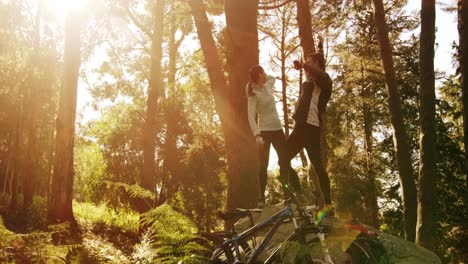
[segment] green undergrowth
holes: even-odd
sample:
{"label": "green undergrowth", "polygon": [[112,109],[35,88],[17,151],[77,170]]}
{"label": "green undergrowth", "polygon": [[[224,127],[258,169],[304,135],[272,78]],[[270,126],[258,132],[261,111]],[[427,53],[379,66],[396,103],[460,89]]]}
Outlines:
{"label": "green undergrowth", "polygon": [[[95,253],[97,248],[107,248],[102,252],[96,252],[110,256],[109,252],[116,251],[114,255],[123,255],[130,256],[134,250],[133,246],[139,242],[138,226],[139,224],[139,214],[130,210],[115,210],[108,207],[105,204],[95,205],[91,203],[84,203],[74,202],[73,205],[75,217],[80,225],[86,245]],[[126,262],[120,259],[118,262]]]}
{"label": "green undergrowth", "polygon": [[[132,210],[121,209],[115,210],[104,204],[97,205],[90,203],[73,202],[74,213],[79,229],[74,228],[68,223],[47,226],[46,199],[35,196],[33,205],[28,210],[7,210],[0,218],[0,263],[124,263],[202,263],[206,261],[207,250],[195,242],[201,239],[196,235],[198,231],[196,225],[188,218],[172,209],[170,205],[163,205],[153,209],[142,215]],[[140,234],[139,224],[142,225]]]}
{"label": "green undergrowth", "polygon": [[89,263],[90,258],[83,249],[79,237],[70,234],[70,225],[67,223],[49,226],[47,231],[39,230],[21,234],[12,232],[6,228],[0,216],[0,263]]}
{"label": "green undergrowth", "polygon": [[91,203],[87,203],[73,202],[73,209],[76,219],[83,224],[89,224],[94,225],[103,226],[114,229],[120,229],[123,231],[138,234],[139,214],[131,210],[114,210],[108,207],[104,204],[96,205]]}

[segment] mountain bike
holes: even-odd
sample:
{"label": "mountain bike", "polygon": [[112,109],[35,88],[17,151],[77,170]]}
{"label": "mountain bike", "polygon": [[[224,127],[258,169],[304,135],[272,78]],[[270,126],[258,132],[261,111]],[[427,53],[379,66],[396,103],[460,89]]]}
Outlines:
{"label": "mountain bike", "polygon": [[[302,258],[302,263],[306,263],[335,264],[328,245],[327,244],[327,238],[331,229],[329,226],[322,225],[320,219],[317,219],[318,207],[312,206],[303,208],[297,204],[297,199],[295,197],[288,199],[285,203],[285,207],[276,213],[257,224],[253,223],[253,214],[262,212],[262,209],[238,209],[234,212],[220,212],[218,216],[225,221],[231,222],[240,218],[249,218],[250,222],[250,227],[245,231],[237,233],[233,225],[226,232],[202,233],[201,236],[214,244],[209,262],[213,264],[242,264],[261,263],[265,264],[282,263],[281,256],[281,249],[287,242],[295,242],[305,247],[312,245],[317,245],[321,250],[308,253]],[[360,232],[359,237],[352,241],[346,252],[349,255],[346,263],[379,263],[378,257],[369,252],[370,245],[373,240],[364,232]],[[288,223],[292,223],[295,229],[284,240],[279,243],[270,243],[274,235],[280,226]],[[357,229],[364,229],[359,225],[355,226],[347,224],[346,228]],[[260,259],[261,254],[266,255],[266,258]]]}

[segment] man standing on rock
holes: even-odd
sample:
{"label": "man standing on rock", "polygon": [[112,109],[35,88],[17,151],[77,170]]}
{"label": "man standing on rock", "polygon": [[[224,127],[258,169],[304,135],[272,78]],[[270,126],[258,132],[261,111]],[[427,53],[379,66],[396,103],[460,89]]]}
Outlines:
{"label": "man standing on rock", "polygon": [[324,198],[325,206],[331,206],[330,181],[325,168],[321,160],[321,151],[320,128],[322,117],[332,93],[332,80],[325,71],[325,60],[322,53],[312,53],[307,56],[304,65],[295,60],[295,67],[304,69],[307,79],[302,85],[301,93],[299,97],[293,117],[295,121],[295,125],[293,131],[287,141],[289,161],[293,158],[305,147],[310,160],[318,175],[320,188]]}

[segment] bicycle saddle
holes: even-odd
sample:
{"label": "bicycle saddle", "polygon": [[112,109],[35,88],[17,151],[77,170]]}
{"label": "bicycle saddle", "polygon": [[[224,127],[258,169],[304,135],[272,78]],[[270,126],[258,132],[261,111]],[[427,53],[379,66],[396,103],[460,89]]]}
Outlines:
{"label": "bicycle saddle", "polygon": [[238,212],[242,212],[257,213],[262,213],[262,209],[254,208],[256,209],[250,209],[236,208],[237,213]]}

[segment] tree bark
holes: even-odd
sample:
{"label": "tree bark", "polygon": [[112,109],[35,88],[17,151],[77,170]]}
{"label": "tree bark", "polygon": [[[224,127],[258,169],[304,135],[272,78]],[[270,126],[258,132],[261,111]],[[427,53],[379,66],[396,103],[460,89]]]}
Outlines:
{"label": "tree bark", "polygon": [[258,0],[225,0],[227,59],[227,66],[229,78],[229,103],[233,111],[229,122],[233,122],[237,128],[230,131],[226,138],[226,148],[228,159],[228,187],[226,208],[229,210],[238,207],[256,207],[259,196],[258,165],[256,146],[248,121],[247,114],[247,99],[245,93],[245,88],[248,81],[248,73],[251,66],[259,64],[259,56],[257,22],[258,4]]}
{"label": "tree bark", "polygon": [[395,73],[392,55],[392,50],[388,34],[388,30],[385,18],[385,12],[382,0],[373,0],[374,8],[374,15],[378,41],[380,46],[380,52],[388,95],[388,100],[390,116],[393,132],[393,139],[397,161],[397,165],[399,172],[400,184],[402,188],[403,216],[405,240],[414,241],[415,237],[417,206],[416,197],[417,195],[413,169],[411,161],[411,156],[408,136],[406,130],[403,118],[402,109]]}
{"label": "tree bark", "polygon": [[17,209],[17,197],[18,185],[19,171],[21,159],[20,160],[21,137],[22,128],[23,124],[22,105],[23,104],[21,100],[19,100],[18,104],[18,118],[16,121],[15,128],[14,141],[12,147],[11,155],[13,162],[10,180],[9,187],[10,200],[9,205],[9,209]]}
{"label": "tree bark", "polygon": [[35,174],[37,169],[37,133],[37,111],[38,113],[37,91],[39,83],[38,80],[39,59],[40,37],[40,30],[42,6],[40,0],[38,3],[38,8],[35,20],[35,29],[32,60],[32,70],[29,85],[29,90],[27,96],[28,105],[27,130],[28,141],[26,153],[26,167],[25,175],[23,179],[23,207],[27,208],[32,204],[33,198]]}
{"label": "tree bark", "polygon": [[[165,157],[164,164],[165,167],[174,178],[180,177],[183,173],[180,164],[180,160],[181,158],[177,146],[177,139],[179,134],[178,127],[180,122],[174,121],[178,118],[176,115],[178,110],[182,105],[181,101],[177,99],[176,82],[178,50],[185,35],[184,33],[179,40],[176,40],[177,26],[177,19],[172,19],[169,22],[169,41],[168,45],[169,47],[169,56],[167,80],[168,89],[165,107],[166,134],[166,138],[164,146]],[[174,2],[172,3],[171,10],[171,16],[177,16],[177,8]]]}
{"label": "tree bark", "polygon": [[436,149],[435,110],[435,96],[434,51],[435,39],[435,0],[422,0],[421,13],[420,59],[420,87],[419,94],[420,104],[419,108],[420,120],[420,150],[419,173],[418,188],[419,186],[418,199],[418,213],[416,235],[416,243],[431,250],[435,250],[434,232],[436,225],[437,196],[436,191]]}
{"label": "tree bark", "polygon": [[303,56],[307,56],[308,54],[315,53],[316,51],[315,45],[312,32],[312,27],[309,0],[296,0],[297,10],[297,19],[299,31],[300,44],[302,48],[303,52]]}
{"label": "tree bark", "polygon": [[153,19],[153,32],[152,41],[151,64],[150,78],[148,90],[147,105],[143,139],[144,145],[143,153],[144,157],[141,181],[141,185],[146,189],[155,192],[155,180],[154,176],[155,172],[155,152],[157,132],[157,110],[159,98],[163,89],[162,70],[161,64],[162,54],[163,30],[165,0],[157,0],[154,8]]}
{"label": "tree bark", "polygon": [[287,96],[287,92],[286,59],[287,59],[286,52],[286,31],[287,23],[285,15],[286,11],[285,9],[281,11],[282,18],[281,19],[282,23],[282,27],[280,43],[281,48],[280,52],[281,56],[280,61],[281,59],[281,70],[282,92],[282,103],[284,120],[285,132],[286,137],[289,137],[290,132],[289,129],[289,116]]}
{"label": "tree bark", "polygon": [[367,184],[366,203],[369,210],[368,224],[374,227],[378,228],[379,225],[378,218],[377,186],[375,177],[375,173],[373,167],[372,159],[373,145],[372,138],[373,122],[371,108],[369,104],[370,97],[371,95],[369,86],[365,84],[364,75],[364,66],[361,60],[361,76],[362,92],[363,102],[362,106],[363,110],[364,136],[364,146],[366,154],[366,172]]}
{"label": "tree bark", "polygon": [[218,115],[220,116],[221,124],[225,140],[228,168],[228,192],[226,209],[231,210],[238,207],[245,207],[250,208],[256,206],[259,190],[255,144],[254,140],[247,122],[246,99],[244,91],[249,67],[258,63],[258,38],[256,25],[257,17],[257,1],[244,0],[238,1],[227,0],[225,4],[227,27],[228,70],[230,74],[230,88],[227,84],[222,65],[212,33],[211,26],[202,0],[189,1],[203,52]]}
{"label": "tree bark", "polygon": [[463,123],[464,135],[465,157],[465,163],[466,187],[468,192],[468,24],[468,0],[458,0],[458,21],[459,43],[459,52],[461,83],[462,94],[463,112]]}
{"label": "tree bark", "polygon": [[76,221],[74,218],[72,207],[72,199],[74,168],[73,169],[75,124],[76,112],[78,80],[81,59],[80,42],[80,35],[82,18],[76,14],[70,12],[66,18],[65,31],[64,72],[63,81],[60,94],[58,115],[56,125],[57,132],[55,140],[55,159],[48,204],[48,223],[66,222],[68,221],[75,225]]}

